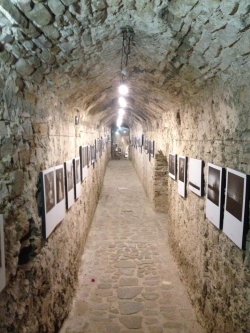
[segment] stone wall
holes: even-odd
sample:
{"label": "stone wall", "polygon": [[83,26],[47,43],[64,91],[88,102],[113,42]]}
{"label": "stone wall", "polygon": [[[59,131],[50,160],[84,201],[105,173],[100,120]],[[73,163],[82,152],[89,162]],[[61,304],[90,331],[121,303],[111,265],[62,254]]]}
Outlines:
{"label": "stone wall", "polygon": [[41,201],[41,188],[39,182],[39,172],[79,156],[79,146],[93,143],[94,139],[109,133],[105,128],[99,130],[93,125],[80,117],[80,124],[76,126],[74,122],[77,111],[69,108],[53,95],[53,87],[49,90],[44,86],[37,88],[24,82],[14,74],[10,74],[6,82],[1,82],[3,90],[0,111],[0,148],[1,154],[0,171],[0,213],[4,214],[5,224],[5,249],[6,253],[7,285],[0,295],[0,329],[1,333],[11,332],[26,333],[56,332],[67,314],[74,291],[78,271],[79,263],[89,228],[98,200],[107,163],[110,156],[110,146],[94,166],[90,166],[87,179],[82,183],[82,194],[70,209],[66,212],[66,216],[46,241],[42,236]]}
{"label": "stone wall", "polygon": [[[136,148],[132,146],[130,146],[130,151],[129,155],[131,159],[136,171],[139,178],[145,190],[153,205],[154,203],[154,176],[155,178],[154,171],[155,161],[153,157],[149,162],[149,154],[146,154],[144,150],[139,147]],[[142,134],[140,132],[140,134],[138,136]]]}
{"label": "stone wall", "polygon": [[[250,310],[250,287],[250,252],[248,240],[246,252],[241,250],[221,231],[217,229],[205,216],[205,197],[199,197],[187,189],[187,198],[182,198],[177,192],[177,182],[166,175],[162,174],[162,189],[168,193],[157,208],[164,211],[166,206],[169,217],[168,221],[169,240],[173,254],[180,266],[180,273],[188,288],[191,299],[196,309],[199,319],[208,332],[215,333],[244,333],[249,332],[250,322],[249,316]],[[195,158],[201,159],[205,162],[204,173],[204,182],[207,183],[207,163],[210,162],[223,167],[229,167],[248,174],[250,173],[249,155],[250,127],[248,112],[249,112],[249,104],[246,94],[246,87],[240,87],[230,90],[218,85],[212,89],[208,86],[206,91],[198,94],[191,100],[183,100],[165,112],[161,121],[156,124],[152,124],[154,131],[150,133],[151,139],[156,140],[157,153],[161,151],[167,160],[170,152]],[[134,165],[146,191],[153,203],[156,197],[156,193],[145,173],[149,165],[144,156],[134,152],[132,156]],[[148,136],[146,127],[144,131],[146,136]]]}

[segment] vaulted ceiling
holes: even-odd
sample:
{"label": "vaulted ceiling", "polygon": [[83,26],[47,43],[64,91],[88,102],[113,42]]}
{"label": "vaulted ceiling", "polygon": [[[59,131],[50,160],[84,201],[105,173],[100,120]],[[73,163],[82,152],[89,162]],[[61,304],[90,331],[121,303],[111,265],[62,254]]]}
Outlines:
{"label": "vaulted ceiling", "polygon": [[0,0],[0,27],[1,31],[0,42],[1,76],[2,83],[11,72],[17,72],[17,77],[24,86],[30,83],[45,88],[54,93],[66,104],[90,116],[92,120],[109,126],[116,121],[118,105],[117,101],[118,95],[117,90],[120,80],[120,68],[122,41],[121,28],[129,25],[134,30],[135,34],[131,49],[126,79],[130,88],[127,110],[125,120],[130,125],[151,121],[159,118],[164,111],[179,98],[193,98],[196,92],[212,83],[220,82],[233,85],[249,81],[250,59],[250,5],[248,0],[237,1],[233,0],[172,0],[166,1],[122,0]]}

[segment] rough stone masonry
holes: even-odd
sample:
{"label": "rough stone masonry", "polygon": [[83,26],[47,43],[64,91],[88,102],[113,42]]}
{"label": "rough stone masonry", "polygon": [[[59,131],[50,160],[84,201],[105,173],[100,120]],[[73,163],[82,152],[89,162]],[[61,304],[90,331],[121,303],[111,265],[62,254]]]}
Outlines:
{"label": "rough stone masonry", "polygon": [[[249,174],[250,144],[249,100],[250,6],[248,0],[185,0],[157,1],[135,0],[0,0],[0,85],[1,89],[0,112],[0,210],[5,220],[5,246],[7,269],[7,286],[0,296],[0,331],[7,332],[29,333],[36,332],[56,332],[67,314],[74,288],[79,259],[100,191],[108,154],[96,168],[91,171],[83,189],[83,196],[68,214],[65,220],[47,242],[41,237],[40,194],[38,175],[40,171],[75,157],[80,144],[90,144],[96,138],[108,133],[117,116],[117,87],[120,81],[121,37],[120,27],[131,26],[135,32],[126,78],[130,89],[124,122],[130,127],[131,135],[144,135],[155,141],[157,155],[167,157],[169,152],[205,160],[204,174],[206,183],[207,162],[212,162],[224,167],[230,167]],[[185,201],[178,196],[175,182],[169,180],[159,168],[160,160],[150,162],[136,150],[132,154],[133,162],[150,199],[156,208],[168,212],[170,217],[168,225],[170,243],[197,312],[208,332],[248,333],[249,329],[250,296],[249,243],[246,251],[241,251],[220,231],[214,228],[204,216],[205,199],[189,193]],[[73,125],[75,115],[80,116],[80,126]]]}

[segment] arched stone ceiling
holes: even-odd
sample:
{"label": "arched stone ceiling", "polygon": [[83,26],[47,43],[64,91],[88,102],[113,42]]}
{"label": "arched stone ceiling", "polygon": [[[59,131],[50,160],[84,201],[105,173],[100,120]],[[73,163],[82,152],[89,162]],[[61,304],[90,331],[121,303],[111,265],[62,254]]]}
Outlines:
{"label": "arched stone ceiling", "polygon": [[169,103],[173,103],[180,97],[188,98],[215,80],[228,84],[243,83],[249,81],[250,27],[250,7],[249,0],[236,1],[232,0],[175,0],[163,1],[127,0],[123,1],[117,0],[0,0],[0,23],[1,33],[0,42],[1,78],[3,82],[12,71],[17,73],[20,86],[30,83],[44,87],[55,94],[70,107],[78,109],[94,121],[109,126],[114,122],[117,116],[117,89],[120,79],[120,69],[122,38],[120,28],[128,25],[133,28],[135,35],[129,59],[127,81],[130,88],[127,113],[124,119],[130,126],[150,122],[161,117],[162,112],[167,110]]}

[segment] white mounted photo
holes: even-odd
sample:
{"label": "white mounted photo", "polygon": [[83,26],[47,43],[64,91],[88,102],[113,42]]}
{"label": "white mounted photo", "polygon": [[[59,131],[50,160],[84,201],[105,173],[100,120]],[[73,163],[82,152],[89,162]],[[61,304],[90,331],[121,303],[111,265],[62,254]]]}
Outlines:
{"label": "white mounted photo", "polygon": [[207,183],[206,200],[206,216],[218,229],[222,229],[223,217],[224,192],[225,181],[224,183],[225,174],[225,170],[223,168],[210,163],[208,163]]}
{"label": "white mounted photo", "polygon": [[41,172],[41,176],[43,197],[43,234],[45,238],[48,238],[49,236],[55,228],[62,220],[65,216],[65,203],[64,180],[64,172],[63,165],[58,165],[60,166],[50,168],[46,170]]}
{"label": "white mounted photo", "polygon": [[64,163],[65,173],[65,180],[66,204],[66,208],[69,209],[74,203],[75,198],[74,197],[74,177],[73,166],[73,162],[74,161],[70,160]]}
{"label": "white mounted photo", "polygon": [[181,196],[185,198],[186,196],[186,191],[187,173],[187,157],[185,156],[178,156],[178,192]]}
{"label": "white mounted photo", "polygon": [[92,163],[92,152],[91,145],[89,145],[88,148],[88,167],[90,167]]}
{"label": "white mounted photo", "polygon": [[81,181],[85,181],[83,180],[87,177],[88,171],[88,147],[86,146],[81,146],[79,147],[80,159],[80,167]]}
{"label": "white mounted photo", "polygon": [[151,157],[154,157],[155,155],[155,141],[153,141],[155,140],[151,141]]}
{"label": "white mounted photo", "polygon": [[177,172],[177,155],[173,153],[169,153],[169,175],[172,179],[176,180]]}
{"label": "white mounted photo", "polygon": [[0,215],[0,292],[5,288],[6,284],[6,279],[5,262],[5,255],[4,236],[4,224],[3,215]]}
{"label": "white mounted photo", "polygon": [[93,164],[93,166],[96,161],[96,157],[95,144],[91,145],[90,146],[91,158],[90,165]]}
{"label": "white mounted photo", "polygon": [[245,248],[246,238],[248,219],[248,211],[249,189],[249,184],[247,175],[229,168],[227,168],[226,173],[226,190],[224,212],[224,217],[223,230],[228,237],[240,248],[244,250]]}
{"label": "white mounted photo", "polygon": [[81,194],[81,186],[80,169],[80,157],[76,157],[78,158],[73,159],[74,173],[74,191],[75,199],[79,198],[79,197]]}
{"label": "white mounted photo", "polygon": [[189,172],[189,189],[193,192],[199,196],[202,196],[204,191],[203,188],[203,161],[198,159],[190,158],[189,159],[189,164],[188,168]]}
{"label": "white mounted photo", "polygon": [[99,137],[97,140],[96,138],[94,142],[95,142],[94,146],[95,144],[95,150],[96,154],[95,152],[96,159],[96,163],[98,161],[100,156],[99,157],[100,153],[100,150],[99,152],[100,147],[100,143],[99,140],[100,142]]}

